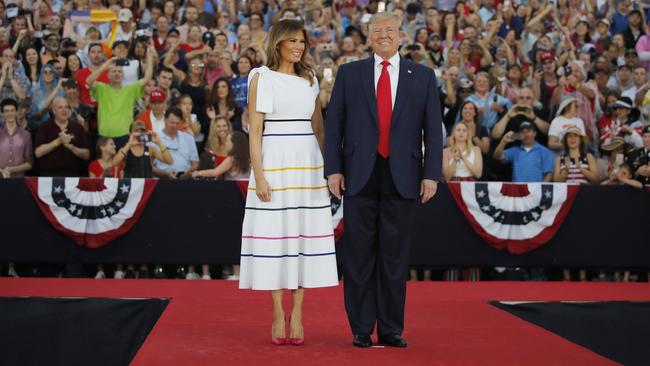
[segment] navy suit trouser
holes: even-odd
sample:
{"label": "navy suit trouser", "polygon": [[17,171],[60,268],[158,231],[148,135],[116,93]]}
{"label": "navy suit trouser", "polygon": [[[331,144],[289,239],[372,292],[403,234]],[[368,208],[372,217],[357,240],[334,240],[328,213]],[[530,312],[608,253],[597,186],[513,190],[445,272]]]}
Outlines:
{"label": "navy suit trouser", "polygon": [[378,335],[402,334],[404,327],[404,312],[410,250],[411,226],[416,199],[404,199],[395,187],[389,165],[389,159],[385,159],[378,155],[371,175],[365,187],[357,194],[345,197],[344,208],[345,231],[343,257],[345,306],[353,334],[372,334],[376,323]]}

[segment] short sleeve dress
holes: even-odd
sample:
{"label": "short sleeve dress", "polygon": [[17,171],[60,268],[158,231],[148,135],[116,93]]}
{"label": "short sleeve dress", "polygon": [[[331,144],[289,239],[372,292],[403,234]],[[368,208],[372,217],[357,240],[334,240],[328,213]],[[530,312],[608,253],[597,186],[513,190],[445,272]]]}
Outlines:
{"label": "short sleeve dress", "polygon": [[262,142],[262,159],[264,174],[272,189],[270,202],[261,202],[255,193],[256,184],[253,172],[251,172],[242,232],[241,266],[239,287],[243,289],[268,290],[325,287],[338,285],[338,280],[329,193],[323,170],[323,158],[312,128],[311,119],[319,89],[316,79],[312,84],[304,78],[274,71],[262,66],[251,71],[248,79],[252,80],[254,75],[259,74],[257,90],[256,109],[265,115]]}

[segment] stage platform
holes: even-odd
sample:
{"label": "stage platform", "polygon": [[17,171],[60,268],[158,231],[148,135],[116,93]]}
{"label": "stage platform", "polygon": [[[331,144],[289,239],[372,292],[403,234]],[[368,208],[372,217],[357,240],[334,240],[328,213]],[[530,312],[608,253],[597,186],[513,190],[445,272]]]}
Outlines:
{"label": "stage platform", "polygon": [[[270,345],[271,306],[269,292],[240,291],[234,281],[43,279],[15,279],[1,278],[0,283],[0,297],[10,298],[23,297],[152,299],[170,299],[168,304],[132,360],[131,365],[438,365],[619,365],[601,349],[590,349],[492,305],[491,301],[533,301],[622,302],[626,304],[647,304],[650,300],[650,283],[638,283],[481,282],[477,283],[421,282],[408,284],[405,338],[410,342],[407,349],[376,348],[359,349],[352,346],[344,308],[342,287],[307,290],[303,319],[306,337],[305,347]],[[630,347],[628,356],[642,357],[634,347]],[[639,337],[634,329],[630,329],[628,337]],[[610,324],[614,333],[618,321]],[[47,328],[32,330],[47,333]],[[640,339],[646,346],[650,339]],[[33,352],[39,352],[36,343]],[[10,348],[0,352],[13,352]]]}

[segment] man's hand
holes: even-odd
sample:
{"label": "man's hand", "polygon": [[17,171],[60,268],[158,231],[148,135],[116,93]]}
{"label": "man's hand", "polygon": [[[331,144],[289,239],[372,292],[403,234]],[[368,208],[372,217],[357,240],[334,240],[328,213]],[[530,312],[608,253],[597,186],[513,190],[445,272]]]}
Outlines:
{"label": "man's hand", "polygon": [[340,173],[336,173],[327,177],[328,185],[330,192],[340,199],[345,188],[344,176]]}
{"label": "man's hand", "polygon": [[4,178],[5,179],[10,178],[11,174],[8,170],[9,169],[0,169],[0,177]]}
{"label": "man's hand", "polygon": [[423,204],[429,201],[436,193],[437,189],[437,185],[438,183],[436,181],[427,179],[423,179],[421,182],[421,187],[420,191],[421,201]]}

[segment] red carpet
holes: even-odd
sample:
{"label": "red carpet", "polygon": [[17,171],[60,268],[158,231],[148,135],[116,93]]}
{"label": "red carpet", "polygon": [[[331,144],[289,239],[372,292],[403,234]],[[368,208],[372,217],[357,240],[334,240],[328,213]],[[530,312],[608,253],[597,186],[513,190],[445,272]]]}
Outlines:
{"label": "red carpet", "polygon": [[140,298],[144,297],[171,298],[171,302],[134,359],[134,365],[349,365],[611,365],[616,363],[543,329],[521,320],[486,303],[490,300],[530,301],[593,300],[650,301],[650,283],[622,284],[596,283],[533,283],[529,282],[507,283],[446,283],[434,282],[409,284],[405,338],[409,341],[408,349],[359,349],[352,347],[342,299],[342,287],[307,291],[304,320],[307,345],[300,347],[270,345],[271,306],[269,293],[237,290],[237,282],[217,281],[29,279],[4,279],[0,280],[0,296],[97,297]]}

